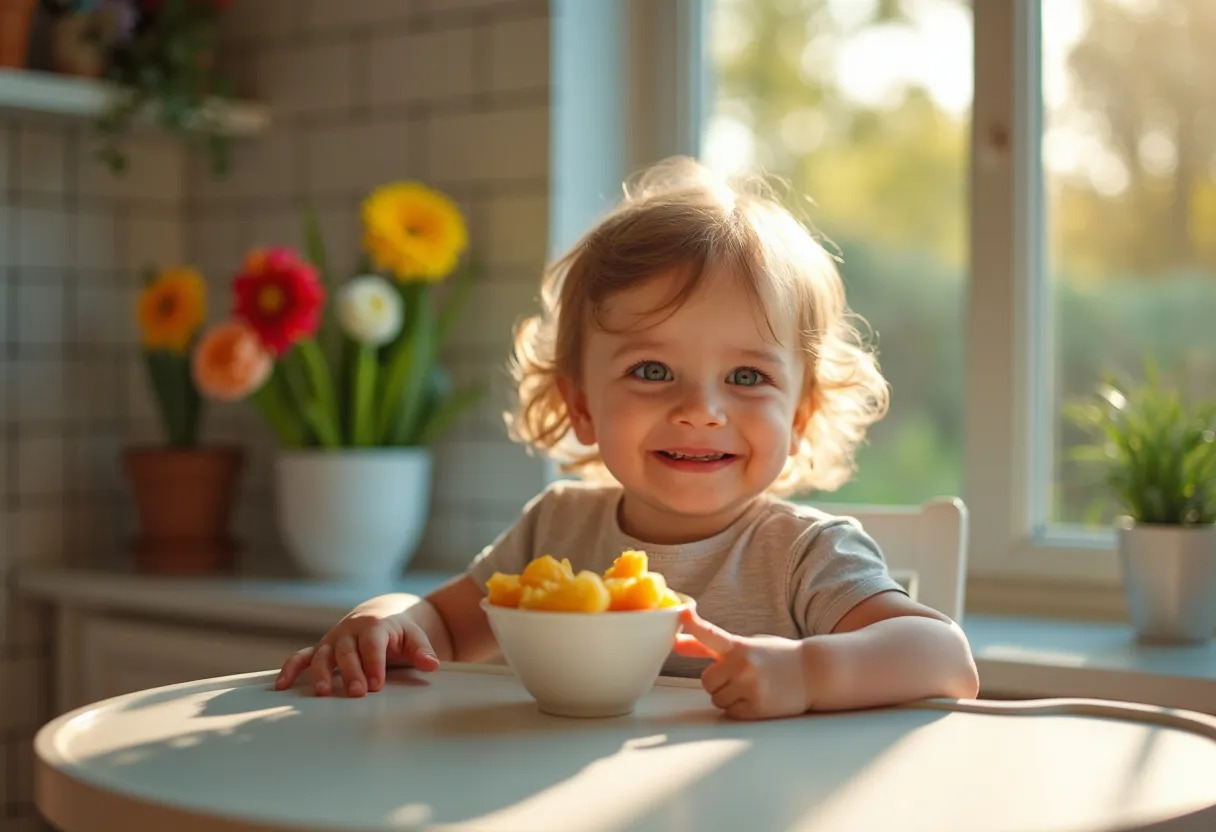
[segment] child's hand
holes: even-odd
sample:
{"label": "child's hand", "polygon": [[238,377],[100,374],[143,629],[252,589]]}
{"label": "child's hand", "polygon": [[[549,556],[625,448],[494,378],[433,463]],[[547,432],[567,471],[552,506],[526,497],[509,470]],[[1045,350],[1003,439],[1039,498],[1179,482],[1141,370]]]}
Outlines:
{"label": "child's hand", "polygon": [[702,619],[691,609],[685,609],[680,617],[684,632],[677,636],[675,651],[686,656],[710,658],[716,660],[702,674],[702,683],[715,705],[733,719],[757,719],[798,715],[808,710],[813,700],[809,689],[801,642],[773,636],[743,637],[734,635]]}
{"label": "child's hand", "polygon": [[439,667],[439,661],[423,629],[406,614],[383,614],[361,605],[346,616],[314,646],[303,649],[288,658],[275,682],[275,689],[282,690],[290,687],[307,667],[317,696],[330,694],[335,665],[340,672],[349,697],[361,697],[366,693],[380,690],[383,685],[387,666],[406,664],[423,671],[433,671]]}

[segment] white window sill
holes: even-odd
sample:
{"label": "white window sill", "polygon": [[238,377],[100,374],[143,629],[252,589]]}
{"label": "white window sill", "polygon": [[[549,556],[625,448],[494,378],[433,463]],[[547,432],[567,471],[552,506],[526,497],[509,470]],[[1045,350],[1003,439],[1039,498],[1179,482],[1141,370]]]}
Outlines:
{"label": "white window sill", "polygon": [[[1114,699],[1216,713],[1216,643],[1191,647],[1139,646],[1126,625],[1026,617],[971,614],[963,622],[979,667],[983,696],[993,698],[1035,698],[1078,697]],[[19,571],[17,584],[22,593],[51,603],[167,619],[322,633],[359,601],[384,592],[426,593],[451,576],[434,572],[412,574],[391,586],[371,586],[338,582],[236,578],[166,578],[78,569]]]}

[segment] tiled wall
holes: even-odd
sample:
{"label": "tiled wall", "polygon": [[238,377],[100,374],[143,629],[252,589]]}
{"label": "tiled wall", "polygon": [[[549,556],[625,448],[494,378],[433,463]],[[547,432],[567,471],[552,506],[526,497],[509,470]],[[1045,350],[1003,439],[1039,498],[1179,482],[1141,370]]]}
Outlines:
{"label": "tiled wall", "polygon": [[[532,308],[545,251],[549,193],[549,3],[542,0],[259,0],[234,4],[225,31],[225,56],[244,89],[271,105],[274,126],[267,135],[237,145],[232,176],[219,182],[167,140],[152,135],[138,141],[132,173],[118,181],[91,162],[88,126],[0,115],[0,345],[0,566],[8,588],[14,563],[121,565],[134,518],[116,459],[124,444],[156,438],[157,425],[142,373],[130,313],[138,266],[187,259],[201,267],[212,284],[213,318],[227,309],[227,280],[247,246],[300,242],[297,216],[304,199],[318,207],[331,253],[355,253],[359,201],[372,185],[398,178],[419,178],[451,194],[467,213],[475,251],[488,266],[446,357],[458,381],[482,379],[492,393],[438,448],[432,517],[415,564],[457,568],[507,524],[544,481],[543,465],[506,440],[501,417],[510,389],[503,367],[514,321]],[[0,650],[0,830],[39,829],[31,803],[29,740],[47,714],[51,660],[45,615],[4,591]],[[290,573],[293,569],[274,537],[271,444],[256,419],[245,407],[214,408],[205,431],[210,440],[239,440],[252,452],[235,523],[246,544],[241,563],[248,571]]]}

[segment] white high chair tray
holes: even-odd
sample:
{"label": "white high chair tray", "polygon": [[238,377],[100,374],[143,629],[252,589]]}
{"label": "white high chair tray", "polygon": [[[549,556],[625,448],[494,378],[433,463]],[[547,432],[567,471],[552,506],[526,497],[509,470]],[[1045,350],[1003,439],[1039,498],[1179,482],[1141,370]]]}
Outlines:
{"label": "white high chair tray", "polygon": [[361,699],[313,697],[305,681],[287,693],[272,690],[274,671],[205,680],[117,697],[64,714],[42,727],[36,738],[36,801],[44,816],[65,832],[124,830],[263,832],[270,830],[502,830],[607,832],[611,830],[797,830],[801,832],[920,832],[1182,830],[1216,830],[1216,719],[1146,706],[1078,700],[1026,702],[926,702],[915,706],[757,722],[734,722],[719,715],[695,680],[662,679],[627,718],[580,720],[543,715],[511,672],[502,666],[448,664],[433,674],[393,671],[384,690]]}

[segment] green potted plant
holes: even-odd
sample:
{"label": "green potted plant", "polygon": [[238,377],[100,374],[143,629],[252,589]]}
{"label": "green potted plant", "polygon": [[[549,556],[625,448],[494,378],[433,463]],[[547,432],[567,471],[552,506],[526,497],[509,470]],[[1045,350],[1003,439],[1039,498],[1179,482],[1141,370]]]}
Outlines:
{"label": "green potted plant", "polygon": [[[387,581],[399,576],[412,557],[428,516],[433,443],[480,395],[479,385],[456,389],[440,360],[440,348],[451,331],[476,271],[467,263],[459,265],[469,237],[463,217],[448,197],[419,183],[401,182],[376,188],[362,204],[364,263],[338,285],[330,285],[324,245],[311,212],[304,217],[308,257],[282,246],[251,251],[233,281],[232,318],[203,335],[194,366],[196,383],[207,397],[250,401],[274,432],[281,447],[275,464],[278,529],[295,561],[312,577]],[[266,378],[240,370],[259,361],[274,365]]]}
{"label": "green potted plant", "polygon": [[149,113],[162,130],[180,135],[190,144],[206,148],[214,174],[222,175],[229,167],[229,144],[220,124],[218,104],[231,95],[231,84],[216,69],[214,57],[220,18],[232,0],[119,0],[136,12],[132,32],[115,45],[105,76],[116,84],[120,91],[110,108],[98,118],[96,125],[102,141],[99,155],[116,173],[124,170],[128,161],[122,145],[135,119]]}
{"label": "green potted plant", "polygon": [[[189,267],[171,267],[156,273],[149,270],[136,307],[147,375],[164,432],[164,441],[125,448],[122,464],[136,498],[140,531],[133,544],[136,565],[141,571],[164,574],[210,573],[230,570],[237,547],[228,530],[236,482],[245,460],[241,447],[201,444],[198,439],[205,404],[193,379],[192,364],[198,361],[198,333],[206,317],[206,288],[200,273]],[[269,361],[243,365],[239,370],[247,376],[267,375],[270,370]]]}
{"label": "green potted plant", "polygon": [[1121,386],[1109,378],[1091,401],[1070,404],[1065,415],[1095,441],[1074,451],[1073,458],[1099,471],[1106,498],[1114,498],[1123,514],[1116,524],[1125,600],[1131,622],[1139,638],[1147,641],[1204,642],[1216,631],[1216,405],[1188,405],[1177,390],[1164,384],[1151,363],[1142,384]]}

